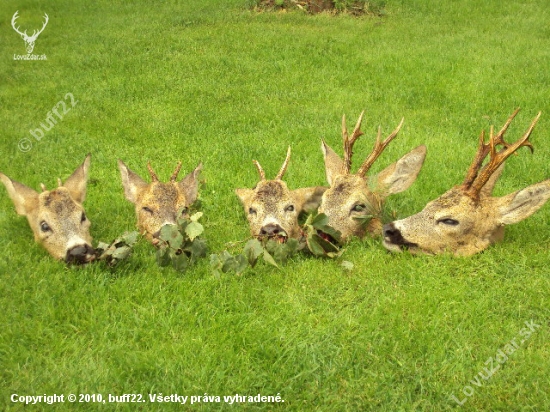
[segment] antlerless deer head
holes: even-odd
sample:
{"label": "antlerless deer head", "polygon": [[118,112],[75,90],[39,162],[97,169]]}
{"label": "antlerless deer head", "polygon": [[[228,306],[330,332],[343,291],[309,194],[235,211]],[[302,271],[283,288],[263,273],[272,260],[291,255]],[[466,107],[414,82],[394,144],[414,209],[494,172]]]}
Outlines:
{"label": "antlerless deer head", "polygon": [[19,28],[20,27],[16,27],[16,21],[18,17],[18,11],[16,11],[12,18],[11,23],[14,30],[22,37],[25,42],[27,53],[30,54],[32,53],[35,45],[35,42],[37,38],[45,28],[49,20],[48,14],[44,13],[45,20],[41,29],[37,30],[34,30],[31,36],[27,35],[27,31],[21,32]]}
{"label": "antlerless deer head", "polygon": [[89,262],[95,258],[94,250],[91,245],[92,239],[89,232],[90,222],[87,218],[82,205],[86,195],[86,188],[90,163],[90,154],[85,160],[63,184],[59,179],[57,188],[48,191],[42,183],[42,192],[40,193],[0,173],[0,178],[15,206],[17,213],[26,217],[34,234],[35,240],[44,246],[52,256],[58,259],[63,259],[68,263],[76,263],[80,264]]}
{"label": "antlerless deer head", "polygon": [[419,146],[385,169],[376,176],[370,185],[367,176],[368,171],[391,141],[396,137],[402,126],[403,120],[385,140],[381,141],[381,129],[379,128],[375,144],[372,152],[361,165],[356,173],[351,173],[351,167],[354,143],[363,133],[360,129],[364,113],[362,112],[351,135],[348,134],[345,117],[342,118],[342,132],[344,159],[342,160],[323,139],[321,147],[324,156],[326,177],[330,187],[323,195],[319,211],[328,216],[330,226],[341,232],[343,241],[351,236],[380,235],[382,230],[382,208],[385,200],[388,195],[404,191],[415,181],[424,161],[426,150],[425,146]]}
{"label": "antlerless deer head", "polygon": [[274,180],[267,180],[263,169],[258,161],[253,161],[259,173],[260,180],[253,189],[236,189],[236,193],[242,203],[249,222],[252,236],[270,238],[283,242],[290,238],[299,238],[300,232],[298,217],[301,211],[312,211],[318,207],[322,193],[327,189],[323,187],[310,187],[290,190],[282,179],[289,164],[291,150],[289,146],[286,158]]}
{"label": "antlerless deer head", "polygon": [[[489,142],[485,144],[485,132],[481,133],[478,150],[462,184],[454,187],[438,198],[428,203],[424,209],[417,214],[384,226],[384,247],[395,252],[407,249],[414,253],[435,254],[449,252],[457,255],[468,256],[484,250],[493,243],[503,238],[505,225],[516,223],[528,217],[538,210],[550,197],[550,179],[530,186],[503,197],[492,197],[493,188],[502,171],[503,165],[507,158],[523,146],[529,147],[533,152],[533,147],[528,140],[540,116],[540,112],[535,118],[526,132],[519,140],[512,144],[504,142],[504,134],[519,110],[518,108],[509,118],[500,131],[495,135],[491,126]],[[482,164],[488,155],[490,160],[484,165]]]}

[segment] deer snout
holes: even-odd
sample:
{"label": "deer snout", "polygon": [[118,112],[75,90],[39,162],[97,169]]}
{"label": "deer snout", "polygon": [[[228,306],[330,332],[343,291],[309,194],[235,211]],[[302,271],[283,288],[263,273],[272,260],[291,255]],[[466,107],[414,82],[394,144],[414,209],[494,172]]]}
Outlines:
{"label": "deer snout", "polygon": [[279,225],[274,223],[271,223],[264,226],[260,229],[260,236],[265,237],[271,237],[284,236],[286,237],[287,235],[283,228]]}
{"label": "deer snout", "polygon": [[388,224],[383,225],[383,235],[385,240],[390,242],[393,243],[398,244],[403,243],[404,240],[402,235],[400,231],[392,223]]}
{"label": "deer snout", "polygon": [[73,247],[67,251],[65,259],[66,263],[71,264],[84,264],[94,260],[95,256],[95,251],[91,246],[87,244],[77,245]]}
{"label": "deer snout", "polygon": [[403,236],[401,232],[393,223],[383,225],[383,230],[384,242],[385,246],[391,245],[395,245],[402,249],[412,247],[417,247],[418,245],[414,243],[407,241]]}

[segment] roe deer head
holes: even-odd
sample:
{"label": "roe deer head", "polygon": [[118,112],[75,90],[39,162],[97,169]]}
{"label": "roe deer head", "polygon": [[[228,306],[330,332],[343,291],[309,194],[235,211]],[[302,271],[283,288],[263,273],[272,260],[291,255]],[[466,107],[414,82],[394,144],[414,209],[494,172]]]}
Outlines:
{"label": "roe deer head", "polygon": [[[485,132],[481,133],[477,153],[462,184],[454,187],[438,198],[428,203],[422,211],[405,219],[399,220],[384,226],[384,247],[395,252],[407,249],[414,253],[422,252],[428,254],[450,252],[456,255],[467,256],[482,251],[491,244],[503,238],[505,225],[516,223],[528,217],[539,209],[550,197],[550,179],[541,182],[502,197],[492,197],[491,193],[507,158],[522,146],[533,148],[528,139],[540,116],[540,112],[535,118],[526,132],[519,140],[512,144],[505,142],[503,137],[508,127],[520,109],[517,109],[509,118],[500,131],[495,135],[491,126],[489,143],[485,143]],[[484,166],[483,162],[489,154],[490,159]],[[499,151],[496,146],[503,146]]]}
{"label": "roe deer head", "polygon": [[50,191],[41,183],[42,192],[40,193],[0,173],[0,178],[15,206],[16,212],[20,215],[26,216],[36,241],[43,245],[50,254],[57,259],[63,259],[68,263],[76,263],[80,264],[89,262],[95,258],[94,250],[91,245],[92,239],[89,233],[90,222],[86,217],[82,204],[85,199],[87,182],[90,163],[90,154],[84,161],[63,184],[58,179],[58,187]]}
{"label": "roe deer head", "polygon": [[380,127],[373,150],[354,175],[350,173],[354,142],[364,133],[360,129],[364,112],[362,112],[350,137],[346,126],[345,115],[342,119],[342,133],[344,153],[343,161],[323,140],[321,147],[324,157],[326,177],[330,187],[323,195],[319,211],[328,216],[330,226],[341,232],[342,241],[353,235],[361,237],[368,233],[372,235],[382,234],[382,209],[385,199],[389,195],[404,191],[414,182],[423,164],[426,153],[426,147],[422,145],[416,148],[383,170],[369,183],[366,173],[389,143],[396,137],[404,121],[382,142]]}
{"label": "roe deer head", "polygon": [[274,180],[267,180],[264,171],[257,160],[253,160],[261,179],[253,189],[236,189],[236,193],[243,205],[249,223],[252,236],[263,238],[268,238],[283,242],[289,238],[298,238],[301,233],[297,218],[302,211],[310,212],[318,207],[322,194],[327,189],[323,187],[310,187],[290,190],[282,179],[289,163],[291,152],[290,146],[287,152],[287,156],[279,172]]}
{"label": "roe deer head", "polygon": [[181,168],[181,162],[178,163],[175,170],[167,183],[160,182],[149,162],[147,166],[152,180],[149,184],[126,166],[120,159],[118,165],[121,175],[126,199],[135,205],[138,228],[152,244],[157,245],[160,229],[166,224],[176,224],[179,214],[186,216],[189,208],[196,200],[198,195],[199,181],[198,177],[202,168],[202,162],[190,173],[178,182],[177,177]]}

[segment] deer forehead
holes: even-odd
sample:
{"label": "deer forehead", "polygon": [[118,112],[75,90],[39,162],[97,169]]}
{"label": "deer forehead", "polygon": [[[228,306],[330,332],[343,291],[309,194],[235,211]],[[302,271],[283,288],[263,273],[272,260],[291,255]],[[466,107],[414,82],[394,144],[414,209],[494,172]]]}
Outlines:
{"label": "deer forehead", "polygon": [[71,196],[68,190],[62,186],[52,191],[42,192],[39,196],[38,202],[40,211],[48,211],[55,215],[60,217],[69,215],[76,211],[82,210],[82,208]]}
{"label": "deer forehead", "polygon": [[341,175],[334,180],[333,185],[323,194],[322,207],[344,205],[349,203],[353,203],[359,200],[367,202],[371,199],[371,193],[365,180],[359,176],[353,175]]}
{"label": "deer forehead", "polygon": [[258,183],[254,191],[253,201],[259,203],[272,206],[277,206],[284,202],[291,200],[292,196],[290,191],[287,186],[283,181],[277,180],[271,181],[263,181]]}
{"label": "deer forehead", "polygon": [[158,207],[175,206],[181,203],[185,203],[186,199],[185,195],[176,182],[171,182],[166,183],[158,182],[152,182],[146,189],[142,191],[138,197],[138,204],[157,205]]}

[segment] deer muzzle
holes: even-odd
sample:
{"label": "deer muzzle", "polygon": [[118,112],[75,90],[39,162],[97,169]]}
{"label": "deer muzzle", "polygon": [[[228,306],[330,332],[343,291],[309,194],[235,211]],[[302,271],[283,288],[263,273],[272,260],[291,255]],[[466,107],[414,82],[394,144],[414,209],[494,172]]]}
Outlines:
{"label": "deer muzzle", "polygon": [[90,245],[86,244],[77,245],[68,250],[65,258],[65,262],[69,264],[83,264],[88,263],[95,259],[95,251]]}
{"label": "deer muzzle", "polygon": [[418,247],[416,243],[409,242],[405,239],[400,231],[393,223],[383,225],[384,246],[391,251],[395,251],[407,249],[413,247]]}
{"label": "deer muzzle", "polygon": [[279,225],[274,223],[270,223],[263,226],[260,230],[260,237],[264,238],[273,239],[278,241],[282,243],[286,242],[288,235],[284,229]]}

